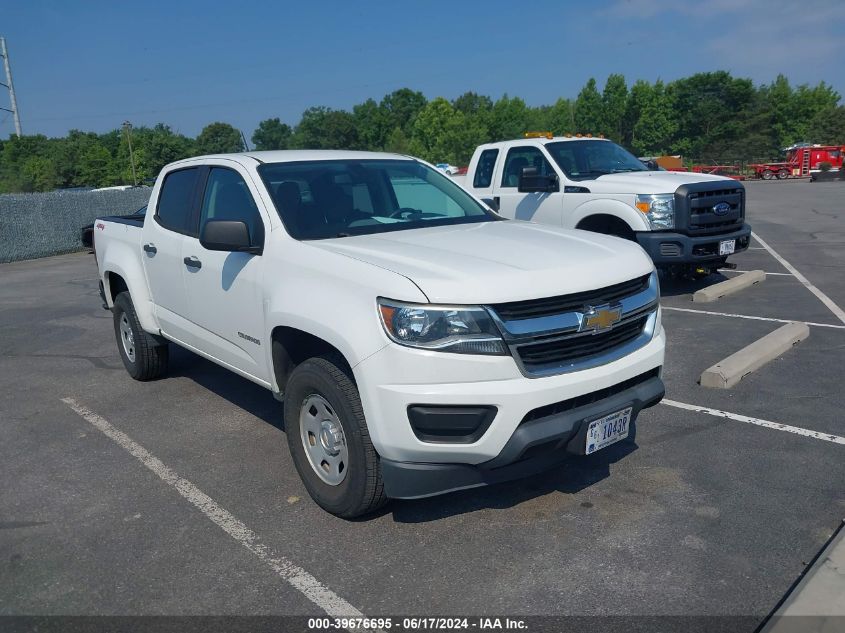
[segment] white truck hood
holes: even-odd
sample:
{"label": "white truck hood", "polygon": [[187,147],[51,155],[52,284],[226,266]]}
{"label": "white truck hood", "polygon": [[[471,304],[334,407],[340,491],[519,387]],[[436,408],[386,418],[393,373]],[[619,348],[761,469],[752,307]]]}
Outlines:
{"label": "white truck hood", "polygon": [[615,194],[645,194],[674,193],[679,186],[686,184],[702,182],[721,181],[735,185],[739,183],[731,179],[721,176],[688,172],[650,171],[642,171],[640,172],[628,172],[604,175],[590,181],[583,181],[579,184],[588,188],[592,193]]}
{"label": "white truck hood", "polygon": [[569,230],[517,221],[497,221],[481,223],[424,228],[309,242],[315,247],[363,261],[407,277],[419,287],[432,303],[467,304],[490,304],[568,294],[604,287],[632,279],[653,270],[653,263],[639,246],[623,239],[577,230]]}

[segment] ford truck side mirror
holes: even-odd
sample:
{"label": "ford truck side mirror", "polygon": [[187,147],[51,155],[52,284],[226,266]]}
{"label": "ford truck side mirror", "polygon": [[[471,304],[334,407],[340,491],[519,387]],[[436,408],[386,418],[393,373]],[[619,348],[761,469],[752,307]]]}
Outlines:
{"label": "ford truck side mirror", "polygon": [[559,182],[556,175],[540,175],[536,167],[524,167],[522,171],[518,184],[518,191],[522,193],[532,193],[539,192],[546,193],[559,191]]}
{"label": "ford truck side mirror", "polygon": [[246,222],[239,220],[208,220],[203,227],[199,242],[205,249],[214,251],[243,252],[255,254],[262,254],[262,245],[253,245],[250,240],[249,231]]}

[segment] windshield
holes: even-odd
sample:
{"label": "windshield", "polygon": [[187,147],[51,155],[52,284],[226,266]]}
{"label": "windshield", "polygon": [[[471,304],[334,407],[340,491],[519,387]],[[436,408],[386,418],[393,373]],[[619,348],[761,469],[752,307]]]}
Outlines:
{"label": "windshield", "polygon": [[259,173],[272,196],[277,210],[289,233],[297,239],[322,239],[443,225],[499,220],[445,175],[420,163],[410,160],[326,160],[265,164],[259,167]]}
{"label": "windshield", "polygon": [[601,140],[576,140],[547,143],[545,147],[570,180],[583,180],[594,179],[605,174],[648,170],[642,162],[626,150],[612,142]]}

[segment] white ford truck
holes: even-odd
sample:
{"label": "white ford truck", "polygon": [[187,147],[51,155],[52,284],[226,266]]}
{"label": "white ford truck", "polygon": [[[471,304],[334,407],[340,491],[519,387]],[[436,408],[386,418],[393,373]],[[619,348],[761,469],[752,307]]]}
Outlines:
{"label": "white ford truck", "polygon": [[169,344],[180,345],[272,391],[284,404],[284,424],[293,461],[311,497],[327,511],[347,518],[372,511],[388,498],[415,498],[497,482],[552,467],[569,455],[587,455],[630,436],[637,413],[661,400],[665,337],[661,325],[658,282],[652,262],[638,246],[617,238],[502,219],[445,175],[422,161],[398,155],[337,151],[285,151],[199,157],[167,165],[158,176],[145,218],[99,218],[95,223],[96,256],[103,298],[113,315],[118,350],[130,375],[139,380],[157,379],[166,371]]}
{"label": "white ford truck", "polygon": [[567,228],[578,228],[637,241],[648,253],[657,266],[676,276],[701,277],[726,266],[727,256],[748,248],[751,229],[745,222],[745,190],[741,183],[726,177],[704,174],[652,170],[620,146],[603,138],[557,137],[543,133],[527,133],[526,138],[482,145],[476,149],[465,176],[455,176],[456,180],[503,216]]}

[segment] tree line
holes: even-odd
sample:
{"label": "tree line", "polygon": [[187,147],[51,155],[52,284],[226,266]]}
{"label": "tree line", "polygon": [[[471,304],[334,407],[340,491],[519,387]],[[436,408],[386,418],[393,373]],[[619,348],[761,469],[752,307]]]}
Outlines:
{"label": "tree line", "polygon": [[[676,154],[705,163],[776,159],[782,148],[798,142],[845,144],[845,106],[839,105],[840,95],[827,84],[793,86],[782,74],[769,84],[758,85],[724,71],[697,74],[666,83],[638,80],[629,86],[622,74],[611,74],[600,91],[595,79],[588,80],[575,99],[560,98],[552,105],[528,106],[522,98],[505,95],[495,100],[469,91],[451,101],[439,96],[429,101],[422,93],[403,87],[377,101],[371,98],[347,111],[320,106],[308,108],[294,126],[272,117],[261,121],[251,136],[251,149],[336,149],[381,150],[418,156],[429,161],[465,165],[477,144],[520,137],[527,130],[550,131],[557,135],[583,133],[600,134],[625,146],[638,156]],[[37,191],[76,187],[99,187],[134,182],[128,147],[131,140],[138,181],[154,178],[164,165],[179,159],[201,154],[236,152],[246,149],[242,133],[228,123],[216,122],[205,127],[195,139],[179,133],[164,123],[131,129],[131,137],[121,129],[102,134],[72,130],[65,137],[49,138],[43,135],[13,136],[0,143],[0,192]]]}

